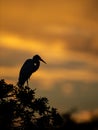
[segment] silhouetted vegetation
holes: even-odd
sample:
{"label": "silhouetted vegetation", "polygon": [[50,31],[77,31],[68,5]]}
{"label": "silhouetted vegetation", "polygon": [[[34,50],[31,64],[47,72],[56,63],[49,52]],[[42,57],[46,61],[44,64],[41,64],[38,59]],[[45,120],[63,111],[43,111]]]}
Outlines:
{"label": "silhouetted vegetation", "polygon": [[61,125],[62,121],[62,119],[60,115],[58,114],[56,109],[49,106],[48,99],[44,97],[36,98],[35,95],[35,90],[33,90],[27,86],[19,88],[19,87],[14,86],[10,84],[5,83],[4,79],[3,81],[2,79],[0,82],[0,130],[20,130],[24,130],[41,129],[39,128],[45,129],[56,128]]}
{"label": "silhouetted vegetation", "polygon": [[33,90],[27,86],[23,87],[20,88],[11,84],[7,84],[4,80],[0,80],[0,130],[40,130],[40,129],[47,130],[74,130],[72,129],[79,130],[97,130],[98,128],[98,118],[94,118],[91,122],[77,123],[71,118],[72,112],[65,113],[64,115],[60,115],[55,108],[50,107],[48,99],[46,97],[42,97],[36,98],[35,95],[35,90]]}

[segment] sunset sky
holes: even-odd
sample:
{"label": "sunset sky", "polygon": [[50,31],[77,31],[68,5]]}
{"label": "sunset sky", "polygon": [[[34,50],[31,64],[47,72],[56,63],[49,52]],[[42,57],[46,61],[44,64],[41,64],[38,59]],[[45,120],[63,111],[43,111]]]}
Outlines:
{"label": "sunset sky", "polygon": [[36,92],[37,96],[43,97],[47,97],[51,106],[55,107],[61,112],[65,112],[65,111],[75,107],[81,110],[94,110],[98,109],[98,0],[0,0],[0,79],[5,79],[6,82],[16,84],[18,80],[19,71],[22,65],[27,58],[32,58],[36,54],[38,54],[48,63],[46,64],[41,63],[39,70],[36,73],[32,74],[30,81],[30,88],[35,89],[36,87]]}

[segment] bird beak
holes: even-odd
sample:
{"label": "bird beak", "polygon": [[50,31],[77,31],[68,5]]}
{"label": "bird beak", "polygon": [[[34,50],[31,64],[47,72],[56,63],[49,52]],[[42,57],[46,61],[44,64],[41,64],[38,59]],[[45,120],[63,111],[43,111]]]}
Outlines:
{"label": "bird beak", "polygon": [[48,64],[42,59],[39,60],[41,61],[46,64]]}

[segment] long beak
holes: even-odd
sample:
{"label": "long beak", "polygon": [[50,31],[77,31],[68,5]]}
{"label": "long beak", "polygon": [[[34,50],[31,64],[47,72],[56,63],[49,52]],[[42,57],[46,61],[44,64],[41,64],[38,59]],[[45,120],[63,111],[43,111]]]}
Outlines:
{"label": "long beak", "polygon": [[46,64],[48,64],[42,59],[39,60],[41,61]]}

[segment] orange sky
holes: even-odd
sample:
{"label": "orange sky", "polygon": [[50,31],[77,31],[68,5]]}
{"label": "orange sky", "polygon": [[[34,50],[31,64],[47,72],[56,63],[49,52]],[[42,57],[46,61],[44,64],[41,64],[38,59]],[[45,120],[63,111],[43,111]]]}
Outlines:
{"label": "orange sky", "polygon": [[30,82],[31,87],[37,88],[37,92],[39,96],[45,96],[49,98],[50,103],[56,107],[61,111],[64,111],[73,107],[77,107],[80,109],[94,109],[98,108],[98,102],[97,104],[98,95],[98,60],[98,0],[73,0],[38,0],[34,1],[28,0],[29,1],[23,0],[0,0],[0,77],[11,83],[16,84],[17,82],[19,71],[24,61],[28,58],[32,58],[34,54],[39,54],[47,63],[47,65],[41,64],[40,68],[37,72],[32,75]]}

